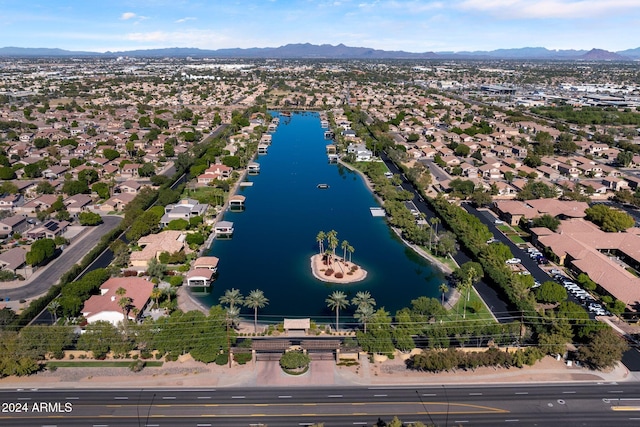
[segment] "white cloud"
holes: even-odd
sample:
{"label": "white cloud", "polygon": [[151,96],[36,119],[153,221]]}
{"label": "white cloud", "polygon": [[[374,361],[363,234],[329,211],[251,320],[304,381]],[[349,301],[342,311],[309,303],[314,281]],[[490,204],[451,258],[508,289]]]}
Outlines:
{"label": "white cloud", "polygon": [[132,12],[126,12],[122,14],[120,18],[122,20],[128,20],[133,19],[137,17],[137,14],[136,14]]}
{"label": "white cloud", "polygon": [[622,14],[632,9],[640,9],[640,2],[636,0],[464,0],[454,7],[464,10],[486,12],[499,17],[508,18],[534,19],[549,18],[562,18],[566,19],[577,18],[599,18],[606,14]]}
{"label": "white cloud", "polygon": [[184,17],[186,18],[182,18],[175,21],[175,23],[184,23],[188,21],[192,21],[197,19],[194,17]]}

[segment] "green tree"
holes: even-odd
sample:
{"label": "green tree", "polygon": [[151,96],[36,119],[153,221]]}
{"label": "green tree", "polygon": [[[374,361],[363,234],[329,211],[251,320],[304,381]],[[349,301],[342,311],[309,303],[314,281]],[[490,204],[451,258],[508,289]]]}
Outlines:
{"label": "green tree", "polygon": [[613,367],[616,363],[620,361],[624,352],[628,350],[628,345],[625,340],[618,335],[610,328],[606,328],[596,331],[590,335],[586,344],[579,347],[578,352],[580,360],[595,369],[605,369]]}
{"label": "green tree", "polygon": [[44,261],[54,256],[55,250],[55,242],[51,239],[39,239],[34,242],[31,246],[30,251],[26,253],[26,261],[28,265],[35,266],[40,264]]}
{"label": "green tree", "polygon": [[97,182],[92,185],[91,190],[96,193],[97,193],[100,198],[103,199],[108,199],[110,196],[110,188],[108,184],[104,182]]}
{"label": "green tree", "polygon": [[99,214],[91,212],[81,212],[78,216],[78,218],[80,225],[89,226],[95,226],[103,223],[102,217]]}
{"label": "green tree", "polygon": [[259,308],[263,308],[267,305],[269,301],[264,295],[263,291],[257,289],[251,291],[244,300],[244,304],[245,306],[254,310],[254,332],[257,333],[257,316]]}
{"label": "green tree", "polygon": [[552,281],[545,281],[536,291],[536,298],[540,301],[546,303],[557,303],[566,300],[568,295],[566,289],[561,285]]}
{"label": "green tree", "polygon": [[16,178],[16,177],[15,173],[13,169],[14,168],[4,166],[0,167],[0,179],[3,180],[11,180]]}
{"label": "green tree", "polygon": [[336,331],[339,331],[339,313],[340,309],[344,309],[348,306],[348,302],[347,297],[345,293],[341,291],[334,291],[325,301],[330,309],[334,310],[336,314]]}
{"label": "green tree", "polygon": [[533,227],[544,227],[548,228],[553,231],[556,231],[560,224],[560,220],[548,214],[545,214],[541,216],[534,218],[532,222]]}
{"label": "green tree", "polygon": [[104,150],[103,148],[103,154],[106,159],[110,161],[112,161],[120,157],[120,153],[117,150],[109,148],[105,148]]}

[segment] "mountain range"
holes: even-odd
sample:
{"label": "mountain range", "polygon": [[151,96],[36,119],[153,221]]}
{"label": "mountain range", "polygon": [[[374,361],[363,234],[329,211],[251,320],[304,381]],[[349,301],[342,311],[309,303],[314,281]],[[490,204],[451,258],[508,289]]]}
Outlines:
{"label": "mountain range", "polygon": [[390,51],[361,47],[350,47],[343,44],[333,45],[325,44],[321,45],[305,44],[290,44],[273,48],[233,48],[213,50],[194,48],[169,48],[106,52],[72,51],[54,48],[34,48],[6,47],[0,48],[0,57],[117,57],[121,56],[134,57],[189,57],[200,58],[204,57],[223,58],[328,59],[446,59],[525,60],[623,61],[640,60],[640,47],[617,52],[612,52],[600,49],[584,50],[550,50],[543,47],[531,47],[482,51],[449,51],[416,53],[401,51]]}

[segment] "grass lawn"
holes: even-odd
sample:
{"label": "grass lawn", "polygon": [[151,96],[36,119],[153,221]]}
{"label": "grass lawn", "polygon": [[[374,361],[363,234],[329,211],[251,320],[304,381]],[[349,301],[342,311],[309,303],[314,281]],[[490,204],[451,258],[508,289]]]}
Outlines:
{"label": "grass lawn", "polygon": [[502,232],[505,233],[507,233],[512,231],[511,227],[507,225],[497,225],[496,228]]}
{"label": "grass lawn", "polygon": [[[465,321],[479,321],[488,323],[496,323],[496,322],[491,313],[482,301],[475,289],[471,290],[469,301],[466,302],[466,316]],[[464,307],[466,295],[461,295],[460,298],[454,307],[448,311],[448,315],[446,319],[452,321],[459,320],[463,320]],[[470,308],[474,303],[475,300],[481,303],[481,307],[479,311],[475,312]]]}
{"label": "grass lawn", "polygon": [[526,243],[524,239],[522,239],[519,235],[515,234],[508,234],[507,236],[513,243],[518,244],[522,244]]}
{"label": "grass lawn", "polygon": [[[212,205],[218,204],[223,205],[224,200],[220,201],[220,196],[223,190],[216,188],[207,186],[205,187],[199,187],[195,189],[189,189],[187,193],[183,194],[183,198],[184,197],[192,198],[197,200],[201,203],[206,203]],[[228,192],[224,192],[224,199],[228,198]]]}
{"label": "grass lawn", "polygon": [[[48,368],[54,367],[57,368],[75,368],[98,367],[129,367],[134,361],[88,361],[84,360],[82,361],[51,361],[46,364]],[[164,362],[160,361],[145,361],[145,367],[162,367]]]}

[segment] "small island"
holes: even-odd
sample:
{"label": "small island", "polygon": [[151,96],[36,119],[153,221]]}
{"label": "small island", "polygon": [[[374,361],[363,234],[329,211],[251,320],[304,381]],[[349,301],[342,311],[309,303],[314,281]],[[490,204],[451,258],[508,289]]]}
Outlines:
{"label": "small island", "polygon": [[[336,255],[335,251],[338,244],[337,232],[333,230],[326,233],[322,231],[318,233],[316,240],[319,246],[319,253],[315,254],[310,258],[311,264],[311,269],[314,276],[320,281],[342,284],[357,282],[365,279],[368,272],[358,265],[352,262],[351,258],[354,248],[350,245],[348,241],[344,240],[341,245],[344,253],[342,257]],[[324,244],[326,238],[329,247],[324,251]],[[349,259],[347,262],[347,251],[349,255]]]}

